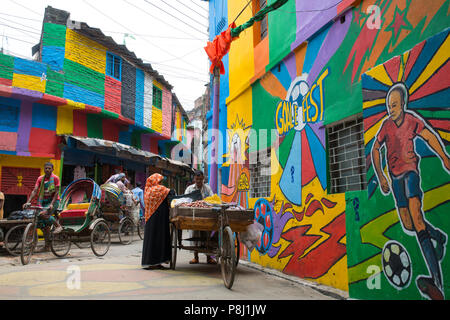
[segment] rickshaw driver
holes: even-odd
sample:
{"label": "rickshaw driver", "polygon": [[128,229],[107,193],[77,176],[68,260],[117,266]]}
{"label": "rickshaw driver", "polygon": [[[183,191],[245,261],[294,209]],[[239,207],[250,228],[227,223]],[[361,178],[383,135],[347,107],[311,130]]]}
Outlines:
{"label": "rickshaw driver", "polygon": [[50,232],[50,228],[52,224],[56,227],[53,233],[55,234],[60,233],[63,229],[57,220],[53,217],[59,205],[59,194],[58,190],[60,185],[59,177],[53,174],[53,165],[50,161],[44,164],[44,174],[37,179],[35,186],[29,197],[28,201],[23,205],[23,209],[26,209],[31,206],[31,203],[38,194],[38,204],[43,207],[49,207],[39,213],[39,218],[44,222],[45,226],[43,233],[44,233],[45,245],[44,251],[48,251],[49,247],[48,236]]}

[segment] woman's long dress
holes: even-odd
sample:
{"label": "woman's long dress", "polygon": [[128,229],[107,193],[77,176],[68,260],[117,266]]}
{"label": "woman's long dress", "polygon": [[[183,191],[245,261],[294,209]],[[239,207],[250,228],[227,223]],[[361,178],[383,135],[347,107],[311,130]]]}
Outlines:
{"label": "woman's long dress", "polygon": [[171,258],[171,248],[169,222],[169,206],[168,199],[167,197],[145,224],[142,257],[142,261],[141,263],[143,268],[169,262]]}

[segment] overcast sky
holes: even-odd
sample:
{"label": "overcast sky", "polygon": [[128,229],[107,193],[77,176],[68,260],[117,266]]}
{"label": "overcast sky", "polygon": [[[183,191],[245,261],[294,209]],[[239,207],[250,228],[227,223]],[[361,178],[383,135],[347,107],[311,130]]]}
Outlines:
{"label": "overcast sky", "polygon": [[[25,58],[31,59],[31,47],[39,42],[44,11],[47,6],[68,11],[72,20],[86,22],[89,26],[101,29],[104,34],[112,37],[119,44],[126,43],[127,48],[135,53],[137,57],[149,63],[173,86],[173,90],[182,104],[185,110],[191,110],[194,105],[194,100],[202,95],[205,90],[205,85],[209,80],[208,70],[209,64],[207,56],[203,48],[206,44],[208,39],[207,29],[208,21],[208,2],[199,0],[16,0],[1,0],[0,15],[0,40],[4,53]],[[125,37],[124,33],[132,35]]]}

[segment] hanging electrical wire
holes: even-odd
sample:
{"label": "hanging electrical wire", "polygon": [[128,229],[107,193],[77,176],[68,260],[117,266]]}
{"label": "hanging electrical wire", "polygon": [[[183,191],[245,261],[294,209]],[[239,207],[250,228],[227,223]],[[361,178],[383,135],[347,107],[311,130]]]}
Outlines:
{"label": "hanging electrical wire", "polygon": [[42,14],[41,13],[37,13],[37,12],[33,10],[28,7],[21,4],[13,0],[8,0],[11,2],[29,11],[30,12],[31,12],[41,17],[42,17]]}
{"label": "hanging electrical wire", "polygon": [[182,20],[177,17],[169,12],[150,2],[146,0],[144,0],[145,2],[158,9],[164,12],[182,23],[186,25],[192,29],[193,29],[207,36],[209,35],[205,32],[196,28]]}
{"label": "hanging electrical wire", "polygon": [[[144,9],[135,5],[136,4],[130,3],[130,2],[126,0],[121,0],[131,6],[135,7],[137,9],[141,12],[143,12],[149,16],[163,23],[172,28],[182,32],[194,38],[196,37],[194,36],[186,31],[186,30],[179,28],[172,24],[169,24],[166,20],[160,19],[160,18],[153,15]],[[205,40],[204,38],[203,42]]]}
{"label": "hanging electrical wire", "polygon": [[175,0],[179,3],[190,10],[194,12],[203,18],[207,20],[208,20],[208,17],[203,15],[197,11],[192,9],[192,8],[188,6],[181,1],[179,0]]}
{"label": "hanging electrical wire", "polygon": [[175,7],[174,7],[165,1],[163,0],[161,0],[162,2],[173,9],[186,17],[202,26],[202,27],[207,28],[208,26],[200,22],[199,22],[188,15],[182,12]]}
{"label": "hanging electrical wire", "polygon": [[195,1],[191,0],[192,3],[198,7],[203,10],[207,13],[208,13],[208,10],[204,9],[202,6],[198,5]]}

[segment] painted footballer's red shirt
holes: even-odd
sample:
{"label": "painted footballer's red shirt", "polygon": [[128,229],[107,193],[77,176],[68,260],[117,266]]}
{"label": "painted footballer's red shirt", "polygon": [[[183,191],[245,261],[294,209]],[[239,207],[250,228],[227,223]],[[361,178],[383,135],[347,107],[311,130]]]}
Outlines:
{"label": "painted footballer's red shirt", "polygon": [[414,171],[418,173],[418,162],[419,158],[414,149],[414,140],[422,131],[425,127],[424,121],[412,113],[406,112],[405,111],[403,123],[398,128],[393,120],[389,118],[384,121],[378,134],[377,139],[381,146],[384,142],[386,144],[387,158],[389,169],[394,176],[398,176],[409,171]]}

